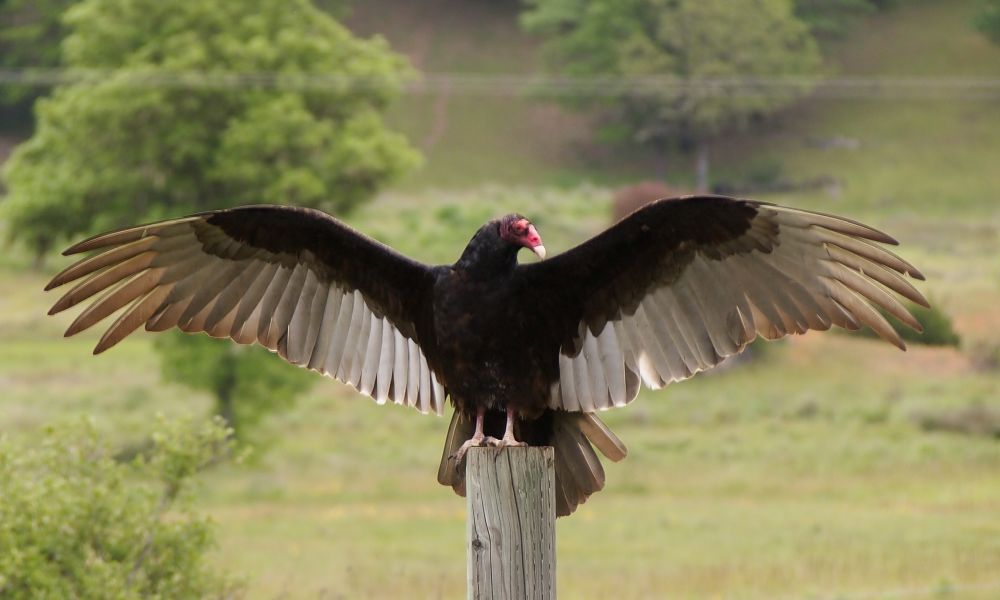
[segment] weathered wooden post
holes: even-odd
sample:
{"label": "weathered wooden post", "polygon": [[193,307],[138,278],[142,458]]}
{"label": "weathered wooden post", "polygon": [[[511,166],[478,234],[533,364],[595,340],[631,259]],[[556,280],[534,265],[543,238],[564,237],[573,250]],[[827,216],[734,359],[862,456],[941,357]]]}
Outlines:
{"label": "weathered wooden post", "polygon": [[554,452],[552,447],[509,447],[501,450],[490,448],[471,448],[466,455],[468,590],[468,598],[490,600],[555,599],[555,491]]}

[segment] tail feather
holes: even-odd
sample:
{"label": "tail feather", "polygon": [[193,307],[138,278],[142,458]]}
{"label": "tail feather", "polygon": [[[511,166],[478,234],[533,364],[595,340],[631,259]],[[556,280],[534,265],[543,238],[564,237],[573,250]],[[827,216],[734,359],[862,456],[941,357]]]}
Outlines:
{"label": "tail feather", "polygon": [[614,462],[618,462],[627,456],[627,447],[594,413],[573,413],[578,417],[580,428],[584,434],[601,452],[606,457]]}
{"label": "tail feather", "polygon": [[440,484],[452,487],[459,496],[465,497],[465,463],[464,458],[459,465],[451,457],[465,441],[472,437],[475,427],[471,419],[466,418],[458,411],[454,411],[446,437],[438,472],[437,479]]}
{"label": "tail feather", "polygon": [[604,470],[591,445],[573,419],[555,419],[554,426],[553,445],[555,449],[557,464],[557,479],[563,479],[567,499],[572,506],[565,507],[571,512],[575,505],[584,502],[588,496],[603,488],[605,481]]}
{"label": "tail feather", "polygon": [[[515,429],[516,436],[533,446],[553,445],[556,459],[555,465],[557,516],[565,516],[570,514],[591,495],[604,487],[605,474],[594,447],[612,461],[619,461],[627,455],[627,448],[613,432],[593,414],[547,410],[540,419],[519,421]],[[465,496],[465,461],[456,462],[451,456],[474,433],[474,422],[456,411],[453,415],[445,441],[437,477],[440,484],[452,487],[458,495]],[[485,428],[487,435],[501,436],[502,420],[488,414]],[[492,431],[499,425],[499,431]]]}

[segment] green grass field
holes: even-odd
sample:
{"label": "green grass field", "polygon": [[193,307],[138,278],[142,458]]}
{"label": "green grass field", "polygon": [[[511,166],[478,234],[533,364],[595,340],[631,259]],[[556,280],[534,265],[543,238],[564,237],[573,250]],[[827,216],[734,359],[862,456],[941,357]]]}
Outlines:
{"label": "green grass field", "polygon": [[[858,217],[900,238],[900,252],[928,275],[921,289],[955,318],[964,348],[913,347],[906,353],[858,335],[814,334],[768,346],[763,358],[750,365],[647,393],[625,410],[606,413],[606,420],[631,448],[625,462],[607,465],[607,488],[558,526],[558,588],[563,598],[1000,598],[1000,439],[922,431],[915,415],[978,404],[1000,408],[1000,372],[976,369],[970,349],[975,342],[997,343],[1000,318],[1000,112],[996,102],[811,101],[798,108],[775,133],[743,135],[717,152],[717,172],[737,177],[757,161],[780,160],[786,173],[804,177],[832,174],[845,180],[841,194],[795,193],[766,199]],[[394,407],[378,407],[338,383],[317,378],[317,386],[290,410],[266,420],[259,436],[272,442],[245,465],[217,467],[203,477],[196,504],[217,522],[219,546],[212,558],[221,567],[245,578],[250,598],[455,598],[465,594],[464,501],[436,483],[435,474],[447,421]],[[578,126],[535,149],[529,126],[491,138],[505,117],[478,129],[483,110],[501,109],[469,98],[467,109],[442,136],[424,171],[350,217],[351,224],[427,262],[452,262],[483,219],[516,209],[536,220],[550,252],[562,251],[607,225],[610,190],[601,187],[556,185],[584,171],[563,143],[579,134]],[[102,432],[123,443],[141,439],[153,414],[203,414],[210,399],[160,380],[150,335],[137,334],[100,358],[89,356],[99,331],[64,340],[60,334],[72,316],[44,316],[55,295],[41,292],[48,275],[28,272],[28,258],[14,251],[0,261],[0,433],[30,437],[46,424],[92,414]],[[865,26],[839,49],[842,72],[1000,74],[1000,49],[985,46],[966,26],[971,2],[913,1]],[[858,150],[821,150],[804,144],[808,138],[833,134],[861,139]],[[444,61],[469,31],[445,41],[428,33],[427,62]],[[481,53],[497,54],[512,23],[484,41]],[[612,165],[593,181],[625,177],[633,167]],[[394,117],[417,128],[423,123],[417,108]],[[526,103],[499,115],[524,115],[541,109]]]}

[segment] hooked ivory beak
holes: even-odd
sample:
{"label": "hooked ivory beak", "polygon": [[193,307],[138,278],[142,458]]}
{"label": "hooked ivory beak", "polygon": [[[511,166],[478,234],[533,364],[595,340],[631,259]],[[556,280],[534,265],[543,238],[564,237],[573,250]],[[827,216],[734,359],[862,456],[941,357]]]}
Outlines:
{"label": "hooked ivory beak", "polygon": [[526,246],[541,259],[545,259],[546,255],[546,251],[542,243],[541,238],[533,224],[529,224],[528,226],[526,243],[524,245]]}

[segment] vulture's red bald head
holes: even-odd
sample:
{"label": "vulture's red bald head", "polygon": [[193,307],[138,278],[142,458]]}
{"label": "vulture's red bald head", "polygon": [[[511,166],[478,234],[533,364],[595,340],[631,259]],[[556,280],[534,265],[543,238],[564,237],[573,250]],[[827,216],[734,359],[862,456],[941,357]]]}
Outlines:
{"label": "vulture's red bald head", "polygon": [[527,248],[536,254],[540,259],[544,259],[546,255],[546,251],[541,238],[533,224],[529,220],[522,216],[517,214],[512,214],[503,218],[500,223],[500,238],[510,243]]}

